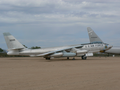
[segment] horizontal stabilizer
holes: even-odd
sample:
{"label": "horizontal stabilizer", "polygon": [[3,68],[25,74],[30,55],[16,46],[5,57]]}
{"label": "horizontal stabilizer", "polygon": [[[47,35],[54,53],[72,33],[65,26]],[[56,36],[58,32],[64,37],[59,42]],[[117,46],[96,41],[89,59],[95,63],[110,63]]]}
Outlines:
{"label": "horizontal stabilizer", "polygon": [[18,50],[23,49],[25,48],[12,48],[9,50]]}

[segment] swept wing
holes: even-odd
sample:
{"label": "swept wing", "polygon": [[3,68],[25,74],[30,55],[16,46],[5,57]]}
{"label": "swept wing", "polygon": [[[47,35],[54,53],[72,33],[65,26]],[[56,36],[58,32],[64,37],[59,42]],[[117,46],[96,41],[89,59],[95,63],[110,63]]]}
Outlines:
{"label": "swept wing", "polygon": [[35,56],[39,56],[42,57],[52,55],[52,54],[64,51],[69,50],[73,48],[82,48],[83,46],[84,45],[79,45],[77,46],[73,46],[71,47],[58,50],[45,53],[37,55]]}

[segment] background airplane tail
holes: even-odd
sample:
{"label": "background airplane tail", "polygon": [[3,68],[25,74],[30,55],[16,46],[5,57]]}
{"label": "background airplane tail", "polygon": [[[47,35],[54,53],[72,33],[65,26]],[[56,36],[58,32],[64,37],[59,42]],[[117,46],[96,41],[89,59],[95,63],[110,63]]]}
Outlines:
{"label": "background airplane tail", "polygon": [[15,50],[24,49],[25,47],[13,36],[9,33],[3,33],[5,39],[8,49],[9,50],[13,50],[11,49]]}
{"label": "background airplane tail", "polygon": [[97,35],[90,27],[87,27],[89,37],[90,43],[95,42],[103,42]]}

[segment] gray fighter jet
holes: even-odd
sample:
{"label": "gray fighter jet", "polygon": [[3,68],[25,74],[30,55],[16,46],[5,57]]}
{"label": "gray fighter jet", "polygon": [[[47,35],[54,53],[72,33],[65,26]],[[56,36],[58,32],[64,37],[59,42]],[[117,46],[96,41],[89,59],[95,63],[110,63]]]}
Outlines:
{"label": "gray fighter jet", "polygon": [[[97,35],[97,34],[89,27],[87,28],[90,42],[103,42]],[[114,46],[110,49],[102,52],[105,52],[103,53],[114,54],[120,54],[120,47],[114,47]]]}
{"label": "gray fighter jet", "polygon": [[48,60],[50,60],[50,58],[55,57],[55,58],[58,57],[67,57],[68,60],[70,58],[68,57],[73,57],[74,60],[76,56],[77,57],[81,57],[82,59],[86,59],[88,55],[89,56],[93,56],[93,52],[94,53],[101,51],[105,51],[111,48],[111,46],[105,43],[101,42],[93,42],[84,44],[74,45],[65,46],[59,47],[48,48],[38,49],[30,49],[26,48],[13,36],[9,33],[3,33],[8,49],[8,50],[7,54],[10,55],[28,55],[34,57],[43,57],[47,59]]}

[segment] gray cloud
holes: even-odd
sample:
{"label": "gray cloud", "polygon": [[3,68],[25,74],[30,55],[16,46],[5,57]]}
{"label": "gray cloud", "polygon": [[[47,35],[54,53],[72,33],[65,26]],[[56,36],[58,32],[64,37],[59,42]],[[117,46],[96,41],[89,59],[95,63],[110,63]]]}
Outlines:
{"label": "gray cloud", "polygon": [[[0,3],[0,32],[1,30],[0,36],[2,37],[2,33],[5,32],[10,32],[22,42],[29,46],[38,45],[41,42],[43,47],[52,46],[57,46],[69,44],[79,43],[83,43],[83,40],[88,41],[87,39],[88,37],[86,29],[89,25],[91,27],[103,37],[101,37],[102,39],[107,38],[105,42],[109,41],[108,43],[112,43],[108,40],[109,38],[111,39],[120,38],[119,34],[118,36],[120,25],[119,27],[120,21],[119,22],[120,14],[120,1],[118,0],[89,0],[85,1],[81,0],[1,0]],[[0,39],[3,43],[0,43],[1,47],[6,48],[3,44],[5,40],[2,38]],[[112,42],[118,45],[117,41],[113,40]],[[46,45],[48,41],[50,45]],[[79,42],[75,40],[80,40]]]}
{"label": "gray cloud", "polygon": [[[21,23],[27,22],[25,23],[32,22],[45,22],[43,21],[51,22],[55,22],[57,19],[57,22],[64,22],[68,20],[68,19],[72,21],[77,19],[77,21],[79,21],[83,18],[89,18],[91,17],[104,19],[106,17],[110,17],[112,16],[117,17],[115,16],[119,17],[120,13],[119,12],[118,6],[119,8],[119,4],[113,3],[114,4],[108,3],[102,3],[86,2],[86,1],[75,4],[77,3],[74,3],[74,4],[62,1],[63,0],[54,1],[56,0],[48,0],[42,1],[44,0],[37,1],[37,0],[33,2],[32,0],[28,3],[26,0],[26,2],[22,1],[16,0],[16,4],[14,1],[14,3],[10,2],[12,3],[5,1],[7,2],[3,2],[3,6],[6,6],[4,10],[4,8],[1,4],[1,14],[0,16],[1,22],[14,23],[18,23],[23,22]],[[5,3],[7,4],[4,4]],[[11,4],[8,4],[9,3]],[[61,20],[62,19],[64,20]]]}

